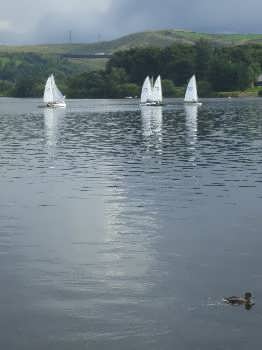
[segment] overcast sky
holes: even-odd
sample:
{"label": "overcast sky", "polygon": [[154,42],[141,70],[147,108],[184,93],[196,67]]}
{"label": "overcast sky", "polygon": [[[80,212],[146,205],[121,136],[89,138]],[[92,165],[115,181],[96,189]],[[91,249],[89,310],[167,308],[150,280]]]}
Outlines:
{"label": "overcast sky", "polygon": [[87,42],[112,39],[129,33],[153,29],[164,29],[171,28],[190,29],[196,31],[216,32],[225,33],[247,32],[262,33],[261,13],[262,9],[262,0],[251,0],[247,1],[235,0],[149,0],[16,0],[0,0],[0,43],[58,43],[67,42],[69,30],[72,30],[72,36],[73,42]]}

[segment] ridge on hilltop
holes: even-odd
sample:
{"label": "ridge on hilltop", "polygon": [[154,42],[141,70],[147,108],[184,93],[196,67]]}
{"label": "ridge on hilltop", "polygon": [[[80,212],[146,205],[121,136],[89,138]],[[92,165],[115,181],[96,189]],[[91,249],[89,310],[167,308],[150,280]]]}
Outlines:
{"label": "ridge on hilltop", "polygon": [[84,43],[68,44],[52,44],[30,45],[18,46],[0,45],[0,53],[3,52],[15,53],[22,52],[43,54],[44,53],[60,55],[85,55],[94,54],[102,56],[110,54],[120,50],[124,50],[136,47],[148,47],[150,46],[163,48],[171,45],[177,43],[193,45],[201,39],[207,40],[215,45],[222,46],[231,46],[253,44],[262,44],[262,34],[220,34],[200,33],[187,30],[167,29],[168,30],[148,31],[135,33],[123,36],[114,40],[98,42],[88,44]]}

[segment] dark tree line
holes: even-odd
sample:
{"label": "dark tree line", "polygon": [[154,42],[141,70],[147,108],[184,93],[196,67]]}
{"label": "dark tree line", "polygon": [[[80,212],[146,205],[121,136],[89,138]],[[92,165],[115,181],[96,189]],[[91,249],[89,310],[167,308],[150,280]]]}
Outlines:
{"label": "dark tree line", "polygon": [[251,45],[232,47],[216,47],[204,41],[199,41],[195,46],[185,45],[175,45],[164,49],[156,48],[136,48],[115,53],[108,63],[105,71],[94,72],[80,75],[68,80],[68,95],[75,97],[115,97],[134,96],[139,95],[142,83],[144,79],[147,75],[152,76],[161,75],[163,80],[163,88],[165,96],[182,96],[188,80],[193,73],[197,75],[200,96],[210,96],[215,95],[219,92],[236,91],[242,91],[252,86],[262,70],[262,46],[256,45]]}
{"label": "dark tree line", "polygon": [[258,46],[218,47],[212,46],[205,41],[199,41],[195,46],[183,45],[177,45],[163,49],[151,48],[153,49],[133,49],[128,51],[116,53],[109,62],[107,69],[118,68],[123,68],[126,72],[130,81],[140,85],[146,75],[152,75],[161,74],[162,78],[171,80],[175,86],[184,86],[191,75],[196,74],[199,82],[204,94],[212,92],[242,90],[251,87],[262,69],[262,46]]}
{"label": "dark tree line", "polygon": [[43,55],[31,53],[2,53],[0,56],[0,95],[3,96],[26,97],[39,97],[43,95],[43,91],[46,79],[51,73],[55,73],[56,77],[64,89],[66,88],[65,84],[69,76],[76,75],[78,71],[75,65],[73,65],[67,60],[58,56],[48,55]]}
{"label": "dark tree line", "polygon": [[205,41],[199,41],[195,46],[178,44],[165,48],[137,48],[116,52],[108,62],[105,70],[85,72],[79,70],[67,60],[63,58],[33,54],[10,54],[0,58],[0,94],[12,96],[27,97],[42,96],[45,80],[50,73],[54,72],[58,83],[61,89],[68,97],[77,98],[121,98],[127,96],[139,96],[143,80],[147,75],[156,77],[159,73],[162,77],[164,96],[183,96],[187,81],[192,74],[196,74],[198,82],[200,96],[210,96],[215,95],[219,92],[236,91],[241,91],[251,87],[262,70],[262,45],[247,45],[232,47],[222,47],[211,45]]}

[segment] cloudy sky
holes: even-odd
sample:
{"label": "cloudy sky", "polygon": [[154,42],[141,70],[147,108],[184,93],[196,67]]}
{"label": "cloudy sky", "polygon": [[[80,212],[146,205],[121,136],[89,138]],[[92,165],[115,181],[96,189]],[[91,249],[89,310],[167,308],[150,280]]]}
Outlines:
{"label": "cloudy sky", "polygon": [[229,33],[244,32],[262,33],[261,13],[262,9],[262,0],[251,0],[247,1],[235,0],[149,0],[16,0],[0,0],[0,43],[60,43],[68,41],[68,33],[71,29],[73,42],[90,42],[99,40],[106,40],[118,37],[125,34],[151,29],[183,28],[199,31]]}

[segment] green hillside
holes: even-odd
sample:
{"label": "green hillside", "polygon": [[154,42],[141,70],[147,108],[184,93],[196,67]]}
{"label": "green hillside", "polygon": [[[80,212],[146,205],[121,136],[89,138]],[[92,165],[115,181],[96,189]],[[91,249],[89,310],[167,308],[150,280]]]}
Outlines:
{"label": "green hillside", "polygon": [[115,40],[90,44],[71,44],[16,46],[0,46],[0,96],[33,97],[42,96],[45,81],[48,75],[54,73],[56,80],[64,93],[70,97],[114,98],[139,95],[142,81],[146,75],[161,74],[166,96],[177,96],[182,94],[186,80],[194,73],[198,76],[199,90],[202,96],[216,95],[221,92],[243,91],[252,88],[262,71],[262,34],[248,34],[244,35],[236,34],[211,34],[177,30],[163,30],[161,31],[150,31],[128,35]]}
{"label": "green hillside", "polygon": [[216,34],[200,33],[182,30],[171,30],[152,31],[130,34],[114,40],[87,44],[55,44],[39,45],[17,46],[0,45],[0,52],[17,53],[22,52],[42,54],[79,54],[86,55],[96,53],[113,53],[117,51],[137,47],[144,47],[153,46],[163,48],[171,45],[175,43],[179,43],[193,45],[200,39],[204,39],[216,45],[229,46],[252,44],[262,44],[262,34]]}

